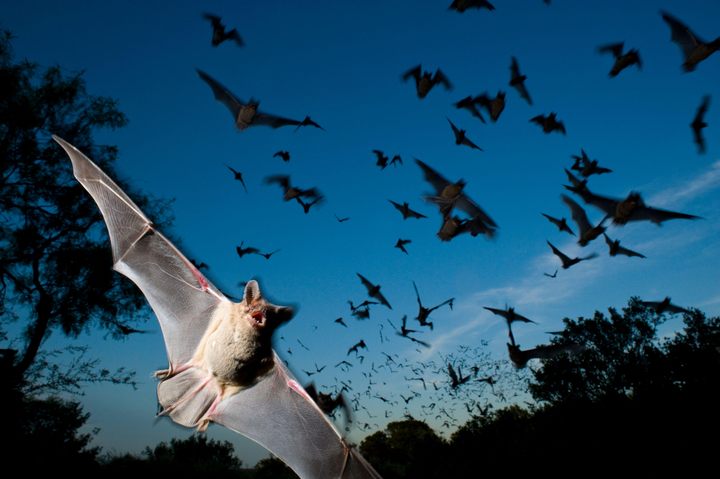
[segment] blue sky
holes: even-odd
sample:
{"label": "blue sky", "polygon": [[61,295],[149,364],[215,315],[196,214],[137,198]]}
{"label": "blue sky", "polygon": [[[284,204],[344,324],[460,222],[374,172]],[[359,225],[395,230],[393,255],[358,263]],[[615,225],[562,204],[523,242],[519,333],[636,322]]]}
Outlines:
{"label": "blue sky", "polygon": [[[187,256],[209,263],[211,281],[230,294],[241,294],[237,283],[258,276],[264,291],[277,302],[297,303],[300,313],[276,336],[276,348],[305,383],[301,369],[329,365],[316,381],[323,386],[350,379],[357,394],[366,389],[369,365],[383,363],[383,351],[415,361],[436,361],[463,345],[482,348],[491,360],[505,360],[505,329],[483,306],[512,305],[541,325],[516,329],[517,342],[526,347],[548,340],[544,332],[561,328],[560,320],[623,304],[633,294],[651,300],[670,295],[677,304],[697,306],[714,315],[720,312],[717,268],[720,240],[717,212],[720,206],[720,91],[720,53],[704,61],[694,73],[682,73],[680,53],[658,11],[667,9],[707,41],[719,36],[717,1],[557,0],[548,8],[541,0],[497,0],[495,12],[470,11],[462,15],[446,10],[448,1],[305,2],[153,2],[142,6],[126,2],[32,1],[6,3],[0,9],[3,27],[15,33],[15,53],[46,66],[58,64],[70,72],[83,71],[90,93],[115,97],[130,120],[125,129],[97,134],[98,141],[119,146],[118,173],[137,188],[173,201],[174,233]],[[641,190],[649,204],[699,215],[703,221],[630,225],[607,232],[649,258],[610,258],[600,240],[585,248],[602,256],[545,279],[558,265],[545,243],[546,238],[571,254],[580,249],[539,215],[570,216],[560,198],[565,168],[581,148],[615,172],[589,180],[593,191],[617,197]],[[134,367],[142,383],[137,391],[115,386],[88,387],[83,403],[92,415],[89,426],[102,428],[96,442],[112,452],[134,451],[187,432],[155,418],[154,370],[167,364],[161,334],[152,317],[145,326],[153,333],[113,343],[96,330],[79,339],[107,364]],[[435,237],[440,217],[420,196],[429,189],[411,158],[419,157],[450,179],[465,178],[467,192],[500,226],[495,240],[465,236],[444,244]],[[256,128],[238,133],[225,109],[195,73],[195,67],[210,73],[243,99],[257,98],[268,112],[300,119],[309,114],[328,131]],[[416,315],[413,279],[428,305],[455,296],[455,310],[441,309],[434,314],[436,329],[421,336],[434,347],[419,354],[409,341],[394,337],[386,320]],[[296,185],[319,187],[328,201],[306,216],[298,204],[282,202],[280,189],[261,182],[270,174],[289,174]],[[450,105],[464,96],[507,91],[507,107],[497,124],[484,124]],[[442,68],[455,87],[451,93],[436,88],[421,102],[399,75],[419,62],[427,69]],[[374,309],[371,320],[361,323],[350,318],[346,300],[361,301],[366,296],[356,271],[381,284],[394,310]],[[596,46],[617,41],[640,50],[644,69],[631,68],[610,80],[611,57],[596,54]],[[246,46],[210,47],[210,27],[200,14],[214,12],[243,35]],[[714,95],[706,120],[707,154],[698,156],[689,125],[704,94]],[[535,105],[529,106],[507,85],[511,55],[517,56]],[[344,373],[332,367],[360,337],[369,344],[365,362]],[[383,372],[375,376],[374,392],[395,397],[418,386]],[[528,118],[554,110],[567,127],[567,136],[543,134]],[[240,457],[251,463],[266,453],[216,426],[210,435],[235,441]],[[445,116],[467,131],[483,152],[455,146]],[[381,171],[374,166],[373,148],[402,155],[405,165]],[[384,404],[363,395],[361,402],[379,418],[358,415],[357,422],[385,425]],[[431,219],[404,221],[386,200],[406,201]],[[257,256],[238,258],[233,249],[241,242],[267,250],[282,250],[269,261]],[[246,174],[247,195],[223,165],[232,165]],[[392,247],[399,237],[412,239],[407,256]],[[287,165],[271,155],[278,150],[290,150],[293,159]],[[332,323],[339,315],[346,319],[348,330]],[[391,341],[380,344],[379,323]],[[392,418],[401,418],[405,408],[392,407]],[[336,223],[333,214],[352,217],[347,223]],[[603,216],[589,207],[591,222]],[[358,441],[364,434],[355,428],[350,436]],[[53,336],[47,347],[65,343]],[[414,415],[423,397],[407,410]]]}

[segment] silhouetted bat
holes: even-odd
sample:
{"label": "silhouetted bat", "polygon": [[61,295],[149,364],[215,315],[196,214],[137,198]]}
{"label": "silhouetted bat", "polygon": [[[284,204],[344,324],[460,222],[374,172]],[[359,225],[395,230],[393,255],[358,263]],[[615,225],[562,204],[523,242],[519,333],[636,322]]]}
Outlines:
{"label": "silhouetted bat", "polygon": [[391,165],[394,167],[399,163],[401,166],[403,163],[402,159],[400,155],[397,154],[393,156],[389,163]]}
{"label": "silhouetted bat", "polygon": [[546,276],[550,278],[556,278],[558,270],[556,269],[554,273],[553,274],[543,273]]}
{"label": "silhouetted bat", "polygon": [[360,348],[361,349],[367,349],[366,343],[361,339],[358,343],[354,344],[348,351],[347,354],[348,356],[351,352],[355,352],[357,357]]}
{"label": "silhouetted bat", "polygon": [[599,175],[613,172],[611,169],[599,166],[598,160],[591,160],[585,151],[581,148],[581,155],[570,155],[575,160],[571,169],[578,171],[585,179],[593,175]]}
{"label": "silhouetted bat", "polygon": [[225,166],[233,173],[234,177],[235,180],[239,181],[242,185],[245,191],[247,192],[247,189],[243,178],[243,174],[242,173],[227,165]]}
{"label": "silhouetted bat", "polygon": [[274,330],[293,316],[292,308],[273,305],[265,300],[256,281],[248,281],[241,303],[231,302],[163,235],[118,186],[81,152],[58,137],[54,137],[72,160],[74,175],[96,201],[106,222],[115,263],[113,268],[135,282],[145,294],[161,325],[169,360],[169,368],[155,373],[159,379],[158,398],[162,413],[183,426],[204,429],[213,421],[244,435],[267,448],[303,478],[334,477],[380,477],[355,449],[348,445],[287,369],[271,347],[271,338]]}
{"label": "silhouetted bat", "polygon": [[576,264],[582,261],[592,259],[597,257],[597,253],[593,253],[585,257],[570,258],[559,250],[551,243],[548,241],[546,241],[549,246],[554,254],[561,260],[563,269],[567,269]]}
{"label": "silhouetted bat", "polygon": [[191,258],[190,261],[194,267],[195,267],[199,270],[202,269],[210,269],[209,264],[208,266],[205,262],[201,262],[199,263],[195,260]]}
{"label": "silhouetted bat", "polygon": [[471,8],[483,9],[484,8],[490,11],[496,10],[495,8],[489,1],[485,0],[453,0],[448,9],[458,11],[456,12],[462,13]]}
{"label": "silhouetted bat", "polygon": [[420,64],[406,71],[402,76],[402,80],[406,82],[409,78],[413,78],[415,82],[417,96],[421,99],[425,98],[435,85],[440,84],[444,86],[446,90],[452,90],[452,85],[449,80],[441,70],[437,69],[434,74],[423,70]]}
{"label": "silhouetted bat", "polygon": [[321,193],[315,188],[304,189],[298,188],[292,186],[288,175],[275,175],[264,178],[265,184],[279,184],[283,190],[283,200],[287,202],[302,197],[306,198],[317,199],[322,197]]}
{"label": "silhouetted bat", "polygon": [[443,221],[437,235],[442,241],[449,241],[463,233],[468,233],[474,237],[481,234],[485,235],[491,238],[495,235],[495,227],[489,226],[479,217],[468,219],[462,219],[457,216],[447,216]]}
{"label": "silhouetted bat", "polygon": [[307,202],[303,201],[301,197],[297,197],[295,198],[296,202],[300,204],[303,208],[305,214],[308,214],[311,208],[316,205],[321,203],[324,199],[325,198],[321,196],[315,198],[309,202]]}
{"label": "silhouetted bat", "polygon": [[640,301],[640,305],[641,304],[646,307],[651,308],[658,314],[662,314],[666,312],[673,314],[689,314],[692,312],[690,310],[677,306],[671,303],[671,299],[669,296],[660,301]]}
{"label": "silhouetted bat", "polygon": [[347,422],[351,422],[351,412],[346,400],[344,397],[343,392],[346,388],[342,388],[338,394],[334,397],[330,394],[326,394],[318,391],[312,382],[305,387],[308,394],[325,414],[332,415],[336,409],[341,408],[343,409]]}
{"label": "silhouetted bat", "polygon": [[566,232],[575,237],[575,234],[568,225],[566,218],[558,219],[548,215],[544,213],[541,213],[542,215],[558,228],[558,230],[562,232]]}
{"label": "silhouetted bat", "polygon": [[400,204],[391,200],[388,200],[394,207],[396,209],[402,214],[404,220],[410,218],[414,218],[418,219],[422,218],[426,218],[428,217],[411,209],[408,202],[404,202]]}
{"label": "silhouetted bat", "polygon": [[281,250],[279,249],[273,251],[268,253],[264,253],[258,252],[257,254],[263,257],[267,260],[268,260],[275,254]]}
{"label": "silhouetted bat", "polygon": [[341,218],[336,215],[334,215],[336,219],[339,223],[342,223],[347,221],[351,219],[349,217],[345,217]]}
{"label": "silhouetted bat", "polygon": [[372,151],[376,156],[376,166],[383,170],[388,166],[389,158],[385,153],[380,150],[372,150]]}
{"label": "silhouetted bat", "polygon": [[563,202],[570,208],[573,221],[578,225],[578,244],[584,247],[602,234],[603,234],[606,228],[603,225],[605,218],[596,226],[592,226],[589,221],[586,213],[582,207],[566,195],[561,195]]}
{"label": "silhouetted bat", "polygon": [[380,285],[376,285],[372,283],[366,278],[362,274],[356,273],[358,277],[367,290],[368,296],[372,297],[378,300],[382,304],[392,310],[392,308],[388,301],[380,291],[381,287]]}
{"label": "silhouetted bat", "polygon": [[433,323],[428,320],[431,313],[437,309],[445,305],[448,305],[452,311],[455,298],[450,298],[434,306],[429,308],[424,306],[421,300],[418,289],[415,282],[413,280],[413,286],[416,294],[416,298],[418,305],[418,314],[415,319],[419,322],[421,326],[428,326],[432,331],[433,327]]}
{"label": "silhouetted bat", "polygon": [[248,254],[258,254],[260,253],[259,249],[258,249],[254,247],[243,247],[244,243],[244,241],[242,241],[240,246],[236,246],[236,251],[239,257],[243,258],[242,257]]}
{"label": "silhouetted bat", "polygon": [[473,149],[484,151],[468,138],[466,136],[466,130],[457,128],[449,118],[447,118],[453,132],[455,139],[456,145],[465,145]]}
{"label": "silhouetted bat", "polygon": [[334,322],[343,326],[347,328],[347,324],[344,321],[342,317],[340,317],[336,319],[335,318]]}
{"label": "silhouetted bat", "polygon": [[642,69],[642,62],[637,49],[631,49],[624,53],[623,54],[624,42],[619,42],[617,43],[609,44],[598,47],[598,52],[602,54],[607,53],[611,53],[615,59],[615,61],[609,73],[610,78],[615,77],[623,70],[633,65],[637,65],[638,69]]}
{"label": "silhouetted bat", "polygon": [[412,241],[408,239],[404,239],[400,238],[401,239],[398,239],[394,246],[396,248],[400,250],[406,254],[408,254],[407,249],[406,251],[405,245],[406,245],[412,242]]}
{"label": "silhouetted bat", "polygon": [[310,126],[314,127],[323,131],[325,131],[325,129],[316,122],[312,120],[310,116],[305,116],[305,118],[297,124],[297,126],[295,130],[296,131],[301,127],[306,126]]}
{"label": "silhouetted bat", "polygon": [[399,336],[404,337],[408,339],[425,347],[430,347],[429,343],[422,341],[409,335],[412,333],[419,333],[420,331],[413,330],[407,328],[407,315],[404,315],[401,320],[401,327],[399,331],[389,319],[387,320],[396,331]]}
{"label": "silhouetted bat", "polygon": [[236,28],[229,31],[227,31],[219,16],[213,14],[205,13],[202,17],[211,22],[213,33],[211,42],[213,47],[215,47],[228,40],[232,40],[240,47],[244,46],[244,43]]}
{"label": "silhouetted bat", "polygon": [[527,78],[527,76],[520,73],[519,65],[516,58],[513,56],[511,59],[511,67],[510,65],[511,77],[509,84],[510,86],[515,88],[523,99],[525,99],[529,105],[532,105],[532,101],[530,96],[524,83]]}
{"label": "silhouetted bat", "polygon": [[585,202],[590,204],[598,208],[606,213],[606,218],[612,218],[614,224],[623,225],[631,221],[650,221],[659,225],[663,222],[674,219],[699,219],[700,217],[692,215],[660,209],[650,207],[645,205],[644,201],[639,193],[635,192],[631,192],[625,199],[621,199],[606,197],[592,193],[589,189],[585,188],[583,191],[578,192]]}
{"label": "silhouetted bat", "polygon": [[528,323],[538,324],[536,322],[530,319],[515,312],[514,308],[512,307],[505,309],[500,309],[489,307],[484,306],[484,310],[485,309],[491,312],[496,315],[503,317],[509,325],[510,324],[517,321]]}
{"label": "silhouetted bat", "polygon": [[505,107],[505,98],[506,94],[502,91],[498,91],[495,98],[490,98],[488,94],[484,93],[476,97],[475,101],[486,109],[492,121],[496,122],[499,118]]}
{"label": "silhouetted bat", "polygon": [[416,162],[422,170],[425,178],[435,189],[436,195],[427,197],[428,200],[438,205],[444,217],[450,216],[452,210],[456,208],[466,213],[473,219],[478,218],[486,225],[489,230],[497,229],[497,225],[475,202],[465,195],[464,190],[466,183],[461,179],[453,184],[429,166],[420,160],[416,159]]}
{"label": "silhouetted bat", "polygon": [[209,85],[213,92],[215,98],[226,106],[231,113],[236,127],[241,131],[253,126],[268,126],[273,128],[277,128],[290,125],[298,126],[304,126],[304,121],[299,121],[261,112],[258,109],[259,102],[251,99],[249,102],[244,102],[216,80],[206,73],[198,69],[196,70],[201,79]]}
{"label": "silhouetted bat", "polygon": [[630,257],[635,257],[646,258],[646,256],[632,250],[622,247],[619,240],[612,240],[606,235],[608,234],[603,233],[605,241],[608,246],[610,256],[623,255]]}
{"label": "silhouetted bat", "polygon": [[693,132],[694,141],[698,148],[699,154],[704,154],[706,151],[706,143],[702,133],[703,129],[708,126],[704,119],[705,116],[709,107],[710,99],[710,95],[705,95],[703,98],[701,103],[696,112],[694,119],[690,125]]}
{"label": "silhouetted bat", "polygon": [[289,162],[291,158],[291,156],[289,152],[284,150],[276,151],[273,155],[274,159],[276,157],[282,158],[280,159],[285,162]]}
{"label": "silhouetted bat", "polygon": [[451,389],[457,389],[461,385],[466,383],[471,377],[470,375],[463,376],[460,368],[458,368],[456,373],[453,367],[449,362],[447,366],[448,373],[450,377],[451,383]]}
{"label": "silhouetted bat", "polygon": [[526,366],[529,360],[534,359],[549,359],[557,356],[563,353],[574,354],[582,351],[586,348],[581,344],[559,345],[540,345],[532,349],[527,350],[523,350],[517,345],[507,343],[509,356],[513,364],[517,368],[522,368]]}
{"label": "silhouetted bat", "polygon": [[674,17],[667,13],[661,11],[662,18],[669,26],[671,30],[671,40],[681,48],[684,58],[683,68],[687,72],[693,71],[697,66],[701,62],[720,49],[720,36],[711,42],[706,42],[697,36],[684,24]]}
{"label": "silhouetted bat", "polygon": [[479,119],[482,123],[486,123],[486,122],[480,111],[477,106],[479,102],[476,97],[468,96],[453,104],[457,109],[465,109],[469,111],[471,115]]}
{"label": "silhouetted bat", "polygon": [[557,115],[555,112],[551,112],[550,114],[546,116],[541,114],[534,117],[529,121],[537,124],[542,127],[544,133],[548,134],[554,131],[558,131],[564,135],[566,134],[566,130],[564,124],[557,120]]}

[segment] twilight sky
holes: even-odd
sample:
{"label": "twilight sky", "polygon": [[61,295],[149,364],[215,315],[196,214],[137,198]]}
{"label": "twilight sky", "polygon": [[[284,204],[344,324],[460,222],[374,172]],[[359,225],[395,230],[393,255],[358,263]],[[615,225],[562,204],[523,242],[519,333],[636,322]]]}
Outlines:
{"label": "twilight sky", "polygon": [[[541,324],[514,329],[518,342],[526,348],[549,340],[545,332],[561,329],[562,318],[589,314],[609,306],[622,307],[632,294],[652,301],[670,295],[675,303],[720,314],[718,280],[720,185],[720,53],[712,56],[691,73],[681,71],[682,57],[658,11],[667,9],[706,41],[719,36],[720,3],[715,0],[555,0],[549,8],[540,0],[495,0],[496,11],[448,12],[448,0],[284,2],[280,1],[136,2],[41,1],[5,2],[0,9],[0,27],[13,31],[16,57],[83,73],[90,93],[115,97],[130,120],[125,129],[99,132],[97,140],[120,147],[117,171],[139,190],[173,200],[173,233],[186,255],[211,265],[206,275],[227,294],[241,295],[238,283],[255,276],[271,300],[299,305],[299,314],[276,335],[276,348],[304,384],[308,380],[302,370],[327,365],[314,381],[330,389],[341,380],[351,383],[365,409],[357,413],[350,438],[361,440],[360,424],[368,423],[372,432],[407,411],[404,402],[388,406],[373,394],[399,400],[399,394],[422,393],[406,407],[409,413],[425,418],[420,407],[434,397],[403,373],[373,372],[372,394],[365,396],[370,369],[385,363],[383,351],[411,363],[434,361],[438,370],[459,345],[481,348],[484,359],[505,361],[505,325],[481,307],[510,305]],[[78,339],[107,365],[135,368],[141,384],[137,390],[116,386],[89,386],[82,400],[91,417],[89,425],[101,429],[96,442],[110,452],[133,451],[189,432],[155,418],[154,370],[167,366],[160,328],[152,317],[143,326],[152,332],[115,343],[96,330]],[[636,189],[650,205],[701,215],[705,219],[609,228],[608,235],[649,258],[610,258],[602,238],[582,251],[539,214],[570,217],[560,198],[565,168],[582,148],[614,173],[589,179],[592,191],[618,197]],[[496,239],[462,236],[444,244],[436,237],[440,216],[421,196],[429,190],[412,158],[421,158],[451,180],[466,179],[466,192],[500,225]],[[299,119],[309,114],[327,130],[256,127],[239,133],[229,115],[194,71],[196,67],[208,72],[243,99],[258,98],[264,111]],[[397,325],[402,315],[416,316],[414,279],[427,306],[455,296],[455,310],[441,309],[433,314],[436,328],[421,335],[433,347],[418,353],[414,344],[395,335],[386,318]],[[284,203],[278,186],[262,184],[264,176],[287,173],[301,187],[317,186],[327,199],[306,216],[297,203]],[[483,124],[451,104],[466,96],[507,91],[507,107],[497,123]],[[429,70],[442,68],[455,90],[434,89],[422,102],[399,75],[419,62]],[[356,271],[379,283],[394,309],[373,306],[371,319],[361,322],[350,317],[346,300],[361,301],[366,297]],[[630,68],[610,80],[611,56],[597,54],[598,45],[619,41],[640,51],[643,69]],[[247,46],[210,46],[211,27],[201,16],[206,11],[222,16],[227,27],[237,27]],[[707,154],[698,155],[689,125],[705,94],[714,95],[706,119]],[[597,251],[601,256],[546,279],[559,266],[544,240],[571,254]],[[235,441],[240,457],[250,464],[267,453],[234,434],[213,426],[210,436]],[[508,84],[510,57],[516,55],[535,104],[528,106]],[[554,110],[565,124],[568,136],[543,134],[528,118]],[[344,372],[334,366],[361,337],[368,343],[365,361]],[[467,131],[483,152],[455,145],[446,117]],[[430,219],[404,221],[387,200],[407,202]],[[404,166],[379,170],[371,150],[402,155]],[[258,256],[237,257],[234,247],[241,242],[267,251],[281,249],[270,261]],[[234,181],[225,164],[244,172],[248,194]],[[447,377],[429,367],[426,378],[445,389]],[[407,256],[392,247],[399,237],[412,239]],[[462,423],[468,413],[451,398],[447,405]],[[292,152],[289,164],[272,157],[278,149]],[[50,337],[47,348],[67,344],[61,337]],[[590,220],[597,223],[603,215],[588,205]],[[487,392],[478,402],[498,401]],[[332,322],[344,316],[348,329]],[[518,373],[508,371],[510,389]],[[333,215],[352,218],[339,224]]]}

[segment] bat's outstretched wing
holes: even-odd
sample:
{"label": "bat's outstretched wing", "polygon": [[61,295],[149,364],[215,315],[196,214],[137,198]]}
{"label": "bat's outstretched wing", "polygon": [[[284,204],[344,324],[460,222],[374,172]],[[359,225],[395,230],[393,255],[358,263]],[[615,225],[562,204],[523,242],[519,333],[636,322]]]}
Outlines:
{"label": "bat's outstretched wing", "polygon": [[363,479],[381,477],[354,449],[347,445],[330,421],[284,366],[282,360],[275,355],[274,366],[270,372],[252,387],[242,390],[221,402],[211,417],[213,421],[248,437],[271,451],[287,464],[302,478]]}
{"label": "bat's outstretched wing", "polygon": [[676,43],[682,49],[685,58],[689,57],[698,45],[705,42],[696,36],[686,25],[671,15],[665,12],[661,12],[663,20],[667,23],[671,30],[671,41]]}
{"label": "bat's outstretched wing", "polygon": [[243,106],[243,102],[224,86],[222,84],[200,69],[196,69],[199,77],[209,85],[213,92],[215,99],[224,104],[229,110],[234,120],[236,120],[239,112]]}
{"label": "bat's outstretched wing", "polygon": [[107,225],[114,262],[113,269],[130,278],[142,291],[158,318],[164,337],[171,370],[188,362],[194,353],[218,305],[229,300],[206,279],[202,274],[170,241],[154,228],[153,224],[119,187],[87,157],[73,146],[57,136],[53,136],[71,158],[75,177],[91,195],[98,205]]}
{"label": "bat's outstretched wing", "polygon": [[688,219],[693,220],[701,218],[698,216],[651,207],[644,206],[636,209],[631,216],[630,221],[634,221],[646,220],[658,224],[662,223],[662,222],[674,219]]}
{"label": "bat's outstretched wing", "polygon": [[303,122],[296,120],[290,119],[275,115],[266,113],[257,113],[253,119],[253,125],[260,125],[269,126],[273,128],[279,128],[285,126],[298,126]]}
{"label": "bat's outstretched wing", "polygon": [[569,197],[565,195],[561,195],[563,202],[568,206],[571,211],[572,218],[578,226],[580,237],[584,236],[588,231],[592,229],[592,226],[589,221],[586,213],[582,207]]}

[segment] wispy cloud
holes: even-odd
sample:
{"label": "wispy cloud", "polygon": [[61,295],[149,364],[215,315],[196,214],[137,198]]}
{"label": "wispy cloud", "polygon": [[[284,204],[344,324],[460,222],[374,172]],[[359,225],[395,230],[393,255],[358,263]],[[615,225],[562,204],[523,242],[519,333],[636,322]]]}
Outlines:
{"label": "wispy cloud", "polygon": [[720,160],[716,160],[708,169],[695,176],[676,185],[669,187],[654,194],[649,200],[651,204],[660,206],[671,205],[676,206],[690,201],[703,194],[720,186]]}

